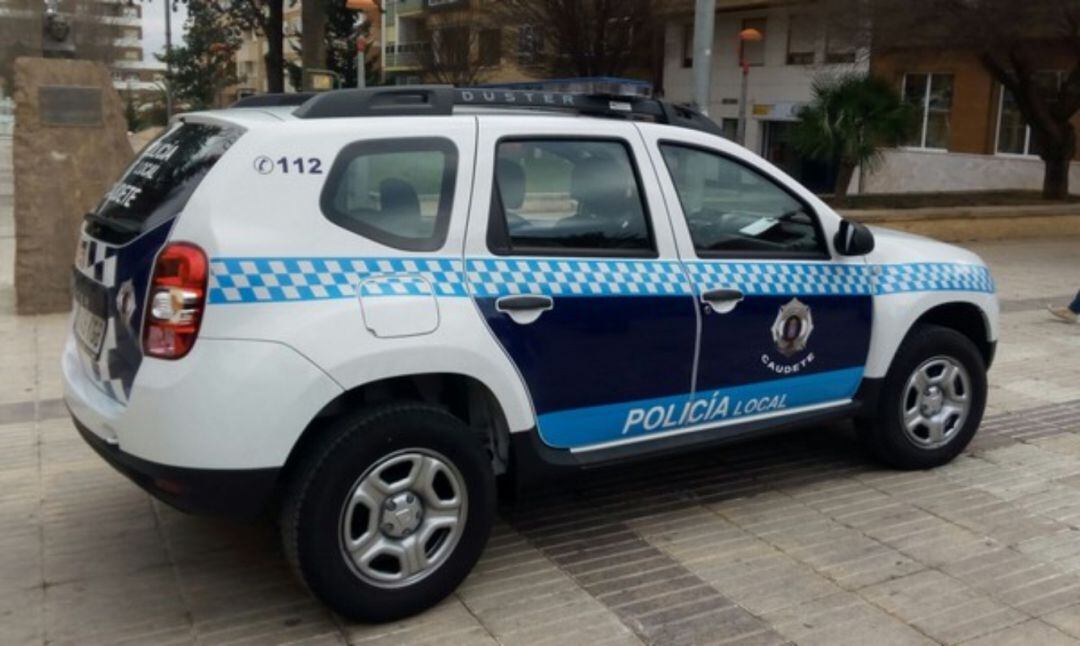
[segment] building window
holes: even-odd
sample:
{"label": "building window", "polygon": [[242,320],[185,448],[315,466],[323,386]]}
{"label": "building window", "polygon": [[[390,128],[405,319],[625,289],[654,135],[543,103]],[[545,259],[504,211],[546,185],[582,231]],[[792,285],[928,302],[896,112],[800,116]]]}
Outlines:
{"label": "building window", "polygon": [[485,29],[480,32],[479,37],[479,64],[486,66],[495,66],[500,63],[501,57],[502,33],[500,29]]}
{"label": "building window", "polygon": [[693,64],[694,42],[694,27],[692,23],[686,23],[682,25],[681,58],[683,68],[691,68]]}
{"label": "building window", "polygon": [[767,19],[763,18],[757,18],[753,19],[743,19],[741,31],[749,29],[757,30],[761,35],[761,39],[756,41],[748,41],[744,40],[740,42],[741,54],[741,61],[747,65],[756,66],[760,66],[765,64],[765,51]]}
{"label": "building window", "polygon": [[787,56],[786,61],[788,65],[813,65],[815,61],[815,48],[817,20],[813,15],[791,15],[789,21]]}
{"label": "building window", "polygon": [[[1027,124],[1012,93],[1002,86],[999,95],[999,103],[996,142],[996,153],[1037,156],[1040,150],[1031,129]],[[1041,90],[1049,94],[1056,93],[1065,79],[1065,72],[1048,71],[1035,74],[1035,82]]]}
{"label": "building window", "polygon": [[950,117],[953,94],[953,74],[905,74],[903,81],[902,94],[904,100],[915,108],[917,125],[905,143],[909,147],[947,150],[950,133]]}
{"label": "building window", "polygon": [[737,136],[738,120],[733,118],[723,118],[721,121],[722,136],[728,140],[735,141]]}
{"label": "building window", "polygon": [[517,54],[519,63],[523,65],[530,65],[536,63],[540,51],[541,41],[541,35],[540,30],[536,25],[525,24],[518,28]]}
{"label": "building window", "polygon": [[826,36],[826,41],[825,62],[831,64],[850,64],[856,62],[856,47],[851,34],[844,30],[835,28],[827,31]]}

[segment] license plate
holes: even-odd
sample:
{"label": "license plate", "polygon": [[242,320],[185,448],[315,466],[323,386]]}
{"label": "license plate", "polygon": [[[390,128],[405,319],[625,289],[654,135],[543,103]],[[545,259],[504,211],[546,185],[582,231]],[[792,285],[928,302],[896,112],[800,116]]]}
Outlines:
{"label": "license plate", "polygon": [[89,353],[96,357],[100,352],[103,343],[107,322],[107,290],[84,275],[76,271],[74,283],[74,330],[76,337]]}
{"label": "license plate", "polygon": [[92,355],[98,356],[103,342],[106,324],[105,319],[99,317],[80,305],[76,305],[75,320],[74,327],[77,338]]}

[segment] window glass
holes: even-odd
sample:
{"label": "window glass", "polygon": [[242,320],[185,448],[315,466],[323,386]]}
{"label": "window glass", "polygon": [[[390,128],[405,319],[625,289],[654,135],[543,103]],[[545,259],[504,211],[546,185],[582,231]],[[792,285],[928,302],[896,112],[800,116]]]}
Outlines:
{"label": "window glass", "polygon": [[915,114],[914,121],[917,125],[909,134],[904,144],[913,147],[921,147],[923,140],[923,127],[925,112],[925,103],[928,77],[924,74],[908,74],[904,76],[903,91],[903,100],[912,106]]}
{"label": "window glass", "polygon": [[498,65],[501,58],[502,31],[498,29],[485,29],[480,32],[479,43],[479,57],[481,65]]}
{"label": "window glass", "polygon": [[927,105],[925,147],[943,149],[947,148],[949,140],[949,121],[952,103],[953,83],[952,75],[933,74],[930,80],[930,88]]}
{"label": "window glass", "polygon": [[816,16],[803,14],[795,14],[790,17],[789,21],[787,65],[813,65],[815,60],[815,47],[817,24]]}
{"label": "window glass", "polygon": [[738,120],[731,118],[723,118],[721,121],[722,136],[727,139],[733,141],[737,139]]}
{"label": "window glass", "polygon": [[1013,154],[1027,154],[1027,126],[1012,94],[1003,88],[1002,91],[999,127],[997,146],[997,152]]}
{"label": "window glass", "polygon": [[916,126],[905,141],[905,146],[944,149],[948,147],[950,131],[950,119],[953,89],[953,76],[949,74],[905,74],[903,85],[903,100],[914,107],[916,116]]}
{"label": "window glass", "polygon": [[195,189],[218,160],[242,133],[241,129],[203,123],[190,122],[174,125],[156,140],[145,147],[116,184],[110,189],[96,209],[96,214],[105,218],[126,220],[136,224],[141,224],[153,219],[152,225],[179,212]]}
{"label": "window glass", "polygon": [[856,60],[856,49],[853,34],[842,28],[837,27],[828,30],[826,37],[826,48],[825,63],[834,64],[854,63]]}
{"label": "window glass", "polygon": [[502,230],[492,238],[493,251],[561,251],[587,254],[592,251],[650,252],[654,249],[636,173],[627,146],[613,141],[549,139],[501,141],[497,150],[496,179],[498,194],[492,219]]}
{"label": "window glass", "polygon": [[683,68],[692,68],[693,60],[694,44],[693,40],[694,36],[694,27],[692,23],[684,23],[682,27],[681,55]]}
{"label": "window glass", "polygon": [[456,173],[456,150],[451,142],[441,139],[406,139],[359,142],[346,147],[335,162],[323,191],[322,208],[329,219],[339,225],[384,244],[410,250],[434,250],[442,246],[452,205],[454,180]]}
{"label": "window glass", "polygon": [[676,188],[695,248],[698,252],[822,253],[824,249],[812,216],[807,211],[803,203],[762,175],[722,155],[673,144],[662,144],[661,148],[666,164]]}
{"label": "window glass", "polygon": [[[1002,153],[1029,155],[1039,155],[1042,149],[1039,139],[1036,134],[1026,123],[1013,94],[1001,86],[1001,101],[998,125],[997,152]],[[1066,76],[1065,72],[1049,70],[1035,72],[1033,78],[1035,85],[1048,101],[1053,101]]]}

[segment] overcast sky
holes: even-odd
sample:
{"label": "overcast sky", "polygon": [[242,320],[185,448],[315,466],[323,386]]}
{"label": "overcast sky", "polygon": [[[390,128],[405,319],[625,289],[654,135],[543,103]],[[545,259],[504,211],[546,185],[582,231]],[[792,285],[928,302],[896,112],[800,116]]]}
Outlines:
{"label": "overcast sky", "polygon": [[[142,4],[143,16],[142,20],[144,57],[146,61],[156,61],[153,53],[163,53],[165,44],[165,27],[164,4],[167,0],[144,0]],[[179,4],[172,14],[172,39],[174,46],[182,44],[183,26],[186,16],[186,4]]]}

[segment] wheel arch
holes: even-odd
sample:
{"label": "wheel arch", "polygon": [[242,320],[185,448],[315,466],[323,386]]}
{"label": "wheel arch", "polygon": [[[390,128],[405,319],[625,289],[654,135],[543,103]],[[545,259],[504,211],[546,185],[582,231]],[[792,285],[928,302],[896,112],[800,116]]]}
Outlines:
{"label": "wheel arch", "polygon": [[337,418],[346,412],[390,402],[410,401],[427,403],[443,407],[478,433],[482,434],[491,454],[493,469],[496,474],[504,473],[509,463],[510,430],[505,412],[493,390],[476,377],[462,373],[442,372],[432,372],[385,377],[358,385],[346,390],[325,405],[303,430],[291,450],[279,477],[279,483],[287,484],[298,466],[321,443]]}
{"label": "wheel arch", "polygon": [[988,369],[992,362],[998,333],[998,305],[995,295],[979,293],[937,292],[912,292],[901,294],[879,295],[874,298],[873,330],[864,378],[871,380],[885,378],[901,345],[918,325],[927,324],[940,325],[959,332],[975,344]]}
{"label": "wheel arch", "polygon": [[936,305],[921,314],[912,324],[906,334],[910,334],[918,326],[928,324],[952,329],[962,334],[975,344],[988,369],[993,362],[995,347],[991,332],[991,324],[985,310],[970,302],[955,301]]}

